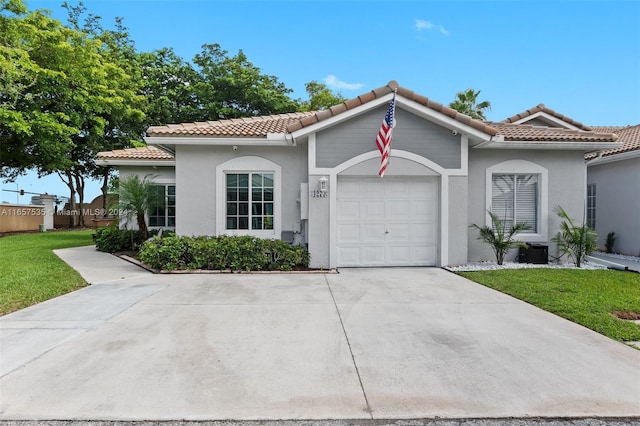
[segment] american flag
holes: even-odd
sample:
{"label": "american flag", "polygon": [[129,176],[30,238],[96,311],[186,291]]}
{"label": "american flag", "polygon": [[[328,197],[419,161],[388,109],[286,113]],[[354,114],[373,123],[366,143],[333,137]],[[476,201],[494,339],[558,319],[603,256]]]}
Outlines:
{"label": "american flag", "polygon": [[391,145],[392,131],[395,124],[394,120],[395,106],[395,94],[390,104],[377,136],[376,139],[376,144],[382,156],[379,172],[380,177],[383,177],[387,167],[389,159]]}

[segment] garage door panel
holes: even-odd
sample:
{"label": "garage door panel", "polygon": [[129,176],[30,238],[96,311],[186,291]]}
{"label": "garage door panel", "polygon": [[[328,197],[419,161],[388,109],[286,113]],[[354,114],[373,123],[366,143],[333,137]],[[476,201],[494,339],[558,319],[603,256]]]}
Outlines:
{"label": "garage door panel", "polygon": [[366,246],[362,248],[363,256],[363,263],[368,265],[375,266],[379,265],[382,266],[386,264],[385,259],[385,245],[380,245],[376,246],[372,245],[370,246]]}
{"label": "garage door panel", "polygon": [[437,177],[391,177],[382,179],[363,177],[339,177],[337,187],[337,223],[338,239],[337,244],[338,266],[399,266],[436,265],[438,195]]}
{"label": "garage door panel", "polygon": [[387,217],[396,218],[408,218],[411,214],[411,208],[412,202],[409,200],[390,200],[386,202],[386,211]]}
{"label": "garage door panel", "polygon": [[362,260],[360,254],[360,247],[339,247],[338,250],[338,255],[341,261],[344,266],[357,266],[362,264]]}
{"label": "garage door panel", "polygon": [[386,238],[390,241],[395,241],[393,242],[402,241],[409,242],[412,240],[411,225],[410,223],[393,223],[386,226],[387,230]]}
{"label": "garage door panel", "polygon": [[362,224],[360,225],[362,232],[360,241],[364,243],[371,242],[377,242],[385,240],[385,223],[372,223],[370,224]]}
{"label": "garage door panel", "polygon": [[339,203],[338,208],[338,213],[339,217],[343,218],[343,220],[347,220],[351,219],[355,221],[358,221],[360,217],[360,203],[356,201],[344,201],[343,203]]}
{"label": "garage door panel", "polygon": [[383,199],[379,201],[361,201],[361,212],[360,216],[365,220],[380,218],[384,218],[385,212],[385,203]]}
{"label": "garage door panel", "polygon": [[339,244],[344,243],[358,243],[361,239],[360,225],[356,224],[344,224],[342,225],[338,225],[337,229],[338,235],[337,234]]}

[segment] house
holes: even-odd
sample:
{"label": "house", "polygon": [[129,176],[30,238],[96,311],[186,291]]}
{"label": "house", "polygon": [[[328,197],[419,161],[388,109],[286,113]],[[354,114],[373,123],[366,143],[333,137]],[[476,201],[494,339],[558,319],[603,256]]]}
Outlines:
{"label": "house", "polygon": [[640,256],[640,125],[633,126],[605,127],[593,127],[594,131],[599,132],[615,133],[622,144],[619,148],[614,148],[595,153],[587,153],[587,173],[588,217],[590,223],[599,236],[598,245],[603,247],[608,232],[615,232],[616,239],[613,251],[627,255]]}
{"label": "house", "polygon": [[[548,244],[560,226],[552,207],[560,204],[574,218],[582,215],[585,197],[585,153],[618,147],[615,134],[590,131],[575,123],[560,127],[544,126],[545,120],[559,120],[554,114],[539,116],[529,113],[529,123],[477,121],[392,82],[327,110],[152,127],[147,132],[148,147],[99,153],[97,164],[118,166],[121,176],[153,173],[166,196],[167,206],[148,217],[152,226],[174,227],[178,235],[248,234],[268,238],[276,238],[308,245],[312,266],[336,267],[367,266],[453,265],[494,258],[490,248],[478,241],[469,224],[489,224],[488,208],[509,222],[526,222],[531,228],[519,236],[523,241]],[[395,126],[390,161],[384,178],[379,178],[380,156],[374,140],[396,91]]]}
{"label": "house", "polygon": [[616,236],[615,251],[623,254],[640,256],[640,125],[620,126],[587,126],[552,110],[541,104],[533,108],[509,118],[505,122],[521,124],[528,124],[587,131],[605,134],[615,134],[618,138],[619,146],[586,154],[587,168],[587,198],[585,214],[576,216],[576,220],[584,218],[589,225],[598,235],[598,247],[604,247],[606,237],[609,232],[615,232]]}

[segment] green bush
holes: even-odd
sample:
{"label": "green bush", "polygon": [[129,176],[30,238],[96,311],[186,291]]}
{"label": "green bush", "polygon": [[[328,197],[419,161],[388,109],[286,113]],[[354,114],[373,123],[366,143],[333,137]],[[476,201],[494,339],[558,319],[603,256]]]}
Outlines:
{"label": "green bush", "polygon": [[141,237],[139,231],[132,231],[121,229],[116,225],[112,225],[107,227],[101,227],[96,229],[95,240],[97,250],[110,253],[114,253],[120,251],[133,250],[142,243]]}
{"label": "green bush", "polygon": [[[110,253],[125,251],[138,250],[144,241],[141,233],[136,230],[132,230],[120,229],[116,223],[107,227],[101,227],[96,229],[94,241],[95,240],[97,250]],[[149,234],[153,235],[157,234],[159,230],[151,230]]]}
{"label": "green bush", "polygon": [[152,267],[161,270],[180,270],[191,269],[260,271],[261,270],[289,270],[308,267],[310,258],[307,250],[303,247],[293,246],[278,240],[261,239],[249,236],[191,237],[179,237],[171,236],[151,239],[143,244],[139,253],[140,259]]}

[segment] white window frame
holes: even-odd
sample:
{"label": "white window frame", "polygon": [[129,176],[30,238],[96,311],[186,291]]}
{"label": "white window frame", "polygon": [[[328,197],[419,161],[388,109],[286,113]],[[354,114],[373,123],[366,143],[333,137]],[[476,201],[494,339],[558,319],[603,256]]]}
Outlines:
{"label": "white window frame", "polygon": [[587,200],[586,223],[591,229],[595,231],[597,220],[597,187],[595,183],[587,184]]}
{"label": "white window frame", "polygon": [[[177,209],[175,215],[173,216],[174,220],[174,225],[172,226],[167,225],[169,216],[168,211],[169,206],[167,205],[168,197],[168,187],[171,186],[174,188],[174,198],[176,197],[176,187],[175,182],[170,182],[164,183],[153,181],[152,185],[156,187],[162,187],[164,190],[164,208],[165,212],[164,216],[165,220],[165,226],[152,225],[150,224],[151,216],[148,212],[146,215],[146,219],[150,229],[164,229],[175,230],[175,222],[177,219]],[[174,203],[173,208],[176,209],[176,200],[174,199]]]}
{"label": "white window frame", "polygon": [[[494,175],[522,175],[526,174],[538,176],[538,191],[537,232],[533,233],[527,232],[517,233],[516,237],[527,242],[548,242],[548,170],[538,164],[525,160],[508,160],[490,167],[486,169],[485,198],[485,210],[491,210],[493,196],[492,192]],[[490,216],[487,212],[485,215],[485,223],[488,227],[492,225]]]}
{"label": "white window frame", "polygon": [[[250,235],[262,238],[281,238],[282,196],[282,177],[281,166],[265,158],[254,156],[242,156],[227,161],[221,164],[216,167],[216,235]],[[274,178],[273,217],[274,222],[272,230],[230,229],[226,228],[227,219],[226,214],[226,174],[233,174],[272,173]]]}

